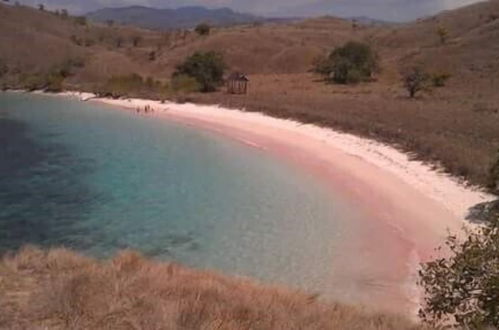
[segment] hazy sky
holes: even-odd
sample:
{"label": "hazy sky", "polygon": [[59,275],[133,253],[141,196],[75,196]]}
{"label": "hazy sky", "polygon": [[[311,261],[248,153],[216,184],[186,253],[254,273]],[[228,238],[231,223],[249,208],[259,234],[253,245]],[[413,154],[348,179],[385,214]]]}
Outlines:
{"label": "hazy sky", "polygon": [[328,14],[346,17],[359,16],[368,16],[373,18],[400,21],[409,20],[435,13],[442,10],[450,9],[480,1],[478,0],[20,0],[21,3],[33,5],[43,2],[48,8],[65,8],[74,13],[82,13],[104,7],[116,7],[134,5],[142,5],[161,8],[168,8],[195,5],[200,5],[208,7],[229,7],[238,11],[249,12],[262,15],[289,16],[311,16]]}

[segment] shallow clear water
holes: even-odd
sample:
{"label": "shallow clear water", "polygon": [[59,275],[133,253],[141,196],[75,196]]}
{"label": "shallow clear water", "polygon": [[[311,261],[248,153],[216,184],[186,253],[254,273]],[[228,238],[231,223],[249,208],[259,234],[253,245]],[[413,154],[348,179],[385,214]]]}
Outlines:
{"label": "shallow clear water", "polygon": [[352,237],[352,223],[355,217],[352,208],[319,182],[317,178],[267,153],[206,131],[101,105],[48,96],[0,93],[0,251],[14,249],[28,243],[44,246],[67,246],[98,257],[106,257],[123,248],[136,249],[151,257],[178,261],[195,267],[219,269],[231,273],[250,276],[266,281],[295,285],[310,290],[323,290],[331,280],[333,260],[344,237]]}

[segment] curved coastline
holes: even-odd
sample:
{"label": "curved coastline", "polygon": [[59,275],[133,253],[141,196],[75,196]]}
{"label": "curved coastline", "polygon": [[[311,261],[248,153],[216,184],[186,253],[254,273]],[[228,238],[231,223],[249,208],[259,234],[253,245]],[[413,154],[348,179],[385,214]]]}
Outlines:
{"label": "curved coastline", "polygon": [[[225,109],[220,107],[189,104],[179,104],[138,99],[117,100],[98,98],[91,94],[70,92],[59,94],[125,108],[134,111],[138,107],[143,108],[147,105],[156,110],[151,115],[213,131],[246,144],[275,154],[311,171],[334,190],[344,192],[349,199],[357,202],[360,210],[367,214],[369,220],[364,221],[362,231],[364,238],[361,251],[370,257],[370,265],[359,265],[351,260],[335,260],[335,265],[358,285],[357,290],[366,289],[365,305],[377,300],[379,309],[414,314],[419,305],[419,296],[415,281],[419,263],[429,259],[448,233],[460,231],[467,209],[477,203],[489,200],[490,196],[480,190],[466,187],[453,178],[434,170],[429,166],[417,161],[391,147],[366,139],[324,128],[282,119],[278,119],[257,113]],[[362,277],[356,278],[365,266],[370,269],[372,281],[368,282]]]}

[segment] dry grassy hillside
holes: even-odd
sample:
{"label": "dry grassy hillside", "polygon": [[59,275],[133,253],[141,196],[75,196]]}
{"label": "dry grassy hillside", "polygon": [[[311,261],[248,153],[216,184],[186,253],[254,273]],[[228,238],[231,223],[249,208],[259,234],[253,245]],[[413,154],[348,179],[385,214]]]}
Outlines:
{"label": "dry grassy hillside", "polygon": [[[202,37],[191,31],[174,31],[163,33],[120,26],[83,25],[72,19],[28,8],[0,6],[0,67],[4,62],[8,70],[0,82],[13,87],[29,73],[51,69],[70,63],[71,73],[64,81],[65,87],[91,90],[114,75],[136,73],[166,83],[177,64],[197,50],[215,50],[223,53],[230,70],[240,70],[251,75],[250,93],[245,96],[228,95],[223,90],[217,93],[188,95],[187,99],[197,102],[214,103],[303,120],[366,136],[396,145],[422,159],[442,163],[446,170],[479,185],[486,181],[488,168],[499,142],[499,0],[491,0],[409,24],[388,26],[355,26],[351,22],[330,17],[319,18],[290,24],[267,24],[214,29],[209,36]],[[328,85],[309,72],[316,58],[349,40],[360,40],[372,44],[380,56],[382,70],[375,82],[350,86]],[[415,65],[421,66],[431,73],[447,73],[452,76],[446,87],[433,89],[410,101],[401,85],[400,72]],[[442,44],[437,33],[438,28],[446,29],[448,36],[446,43]],[[133,41],[136,37],[140,39],[135,45]]]}
{"label": "dry grassy hillside", "polygon": [[45,251],[27,247],[14,256],[5,256],[0,263],[0,328],[5,329],[222,329],[318,329],[385,330],[422,329],[422,327],[396,316],[369,313],[350,307],[319,302],[312,296],[277,288],[264,287],[242,279],[230,279],[214,273],[192,270],[176,265],[151,262],[132,252],[123,252],[111,261],[100,262],[60,249]]}

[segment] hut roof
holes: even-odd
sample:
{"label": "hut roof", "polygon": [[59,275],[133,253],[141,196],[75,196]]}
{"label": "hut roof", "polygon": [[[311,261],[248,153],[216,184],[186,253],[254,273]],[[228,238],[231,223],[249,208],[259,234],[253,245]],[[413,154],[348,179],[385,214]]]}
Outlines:
{"label": "hut roof", "polygon": [[249,81],[248,77],[244,74],[239,72],[234,72],[228,76],[227,80],[230,81],[244,81],[248,82]]}

